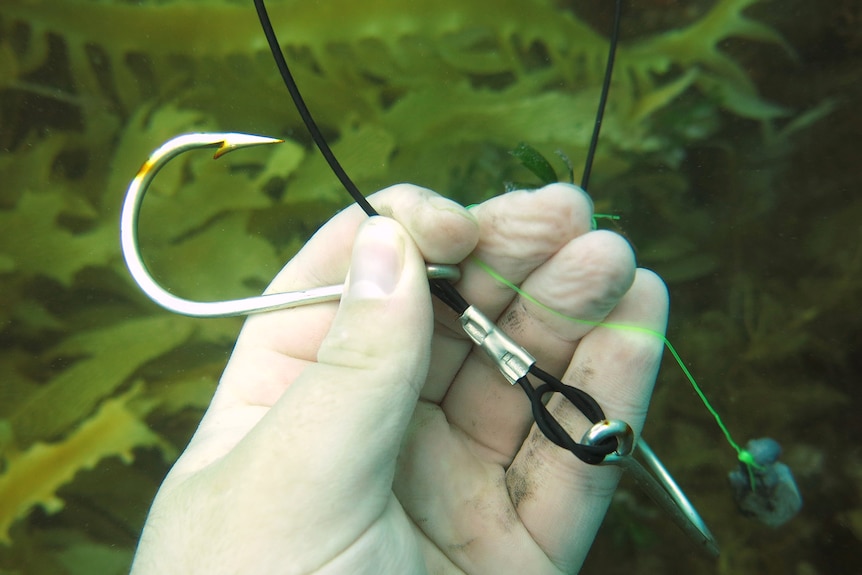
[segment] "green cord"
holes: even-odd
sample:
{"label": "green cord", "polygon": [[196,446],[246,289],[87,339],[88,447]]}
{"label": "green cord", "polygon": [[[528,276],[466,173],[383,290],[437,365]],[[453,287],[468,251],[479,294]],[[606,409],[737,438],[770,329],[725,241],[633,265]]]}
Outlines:
{"label": "green cord", "polygon": [[740,447],[734,440],[715,409],[714,409],[702,390],[674,347],[664,334],[654,330],[637,326],[579,319],[560,313],[541,302],[501,275],[485,262],[473,256],[472,258],[486,273],[530,302],[553,314],[566,320],[595,327],[599,326],[636,333],[647,334],[659,338],[670,352],[695,391],[720,428],[731,447],[736,451],[739,461],[746,465],[753,490],[755,489],[755,484],[753,468],[760,468],[748,451]]}
{"label": "green cord", "polygon": [[598,229],[598,220],[601,219],[619,220],[621,216],[613,214],[603,214],[597,213],[593,214],[591,224],[592,229],[594,230]]}

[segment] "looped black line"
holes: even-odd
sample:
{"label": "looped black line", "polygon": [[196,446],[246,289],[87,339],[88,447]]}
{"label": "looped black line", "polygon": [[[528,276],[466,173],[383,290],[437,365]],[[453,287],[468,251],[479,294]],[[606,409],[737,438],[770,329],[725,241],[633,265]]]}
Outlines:
{"label": "looped black line", "polygon": [[543,401],[544,396],[551,393],[560,393],[594,424],[604,420],[605,416],[600,406],[589,394],[578,388],[564,384],[546,372],[533,365],[529,371],[545,383],[534,388],[526,375],[517,381],[525,392],[531,404],[533,416],[540,431],[551,441],[558,446],[569,451],[584,462],[593,465],[601,463],[605,457],[617,450],[617,441],[612,439],[593,445],[588,445],[576,442],[551,414]]}

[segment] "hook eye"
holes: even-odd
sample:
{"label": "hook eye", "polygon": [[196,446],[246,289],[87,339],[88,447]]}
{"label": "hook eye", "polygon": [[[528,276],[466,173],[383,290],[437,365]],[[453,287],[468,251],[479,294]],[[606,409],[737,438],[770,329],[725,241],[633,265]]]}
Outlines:
{"label": "hook eye", "polygon": [[632,429],[626,422],[616,419],[606,419],[592,426],[584,435],[582,439],[582,443],[588,445],[597,445],[602,444],[612,439],[617,441],[617,447],[613,454],[619,457],[624,457],[629,455],[633,452],[634,446],[634,433]]}

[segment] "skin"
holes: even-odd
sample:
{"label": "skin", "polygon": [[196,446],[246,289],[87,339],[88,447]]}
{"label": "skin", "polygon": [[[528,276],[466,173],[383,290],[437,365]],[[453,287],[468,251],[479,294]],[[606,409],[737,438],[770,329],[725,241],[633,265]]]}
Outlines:
{"label": "skin", "polygon": [[[569,317],[639,326],[664,332],[668,305],[665,286],[652,272],[636,268],[631,248],[620,236],[604,231],[590,231],[592,202],[574,186],[557,184],[535,191],[514,192],[489,200],[469,211],[425,189],[399,184],[369,198],[384,217],[367,218],[355,205],[334,217],[276,277],[268,291],[293,290],[348,281],[342,301],[251,316],[245,324],[211,405],[189,445],[163,483],[151,509],[135,559],[132,573],[275,573],[306,574],[517,573],[550,574],[578,572],[618,482],[619,470],[611,466],[589,466],[551,443],[533,426],[529,403],[519,387],[510,386],[486,357],[466,340],[453,313],[430,296],[423,262],[461,264],[463,275],[456,288],[535,357],[543,369],[593,395],[609,417],[623,419],[640,434],[661,355],[662,342],[656,337],[569,321],[519,297],[493,279],[468,256],[475,255],[549,307]],[[576,440],[591,426],[573,406],[552,396],[548,408]]]}

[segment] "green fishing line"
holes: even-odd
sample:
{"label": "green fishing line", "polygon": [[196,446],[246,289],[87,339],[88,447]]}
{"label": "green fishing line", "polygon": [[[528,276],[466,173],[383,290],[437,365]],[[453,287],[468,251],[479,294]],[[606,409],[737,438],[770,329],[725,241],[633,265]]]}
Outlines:
{"label": "green fishing line", "polygon": [[613,214],[601,214],[597,213],[592,215],[592,219],[591,226],[593,230],[598,229],[598,220],[601,219],[619,220],[621,216]]}
{"label": "green fishing line", "polygon": [[747,466],[753,490],[754,488],[754,476],[752,468],[759,467],[749,452],[738,445],[716,411],[713,407],[674,347],[664,334],[648,328],[630,325],[587,320],[571,317],[555,310],[540,301],[501,275],[488,264],[473,256],[473,261],[481,268],[492,277],[515,292],[528,301],[553,314],[564,319],[585,325],[596,327],[598,326],[625,331],[650,335],[660,339],[671,354],[708,411],[712,416],[723,433],[727,441],[736,452],[739,460]]}

